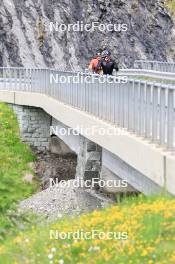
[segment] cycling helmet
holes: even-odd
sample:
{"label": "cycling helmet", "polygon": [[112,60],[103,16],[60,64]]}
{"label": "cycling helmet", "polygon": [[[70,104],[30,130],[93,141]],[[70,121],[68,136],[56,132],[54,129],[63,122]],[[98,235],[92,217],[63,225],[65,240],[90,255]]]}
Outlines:
{"label": "cycling helmet", "polygon": [[106,50],[105,49],[102,53],[102,57],[104,58],[111,55],[110,51]]}

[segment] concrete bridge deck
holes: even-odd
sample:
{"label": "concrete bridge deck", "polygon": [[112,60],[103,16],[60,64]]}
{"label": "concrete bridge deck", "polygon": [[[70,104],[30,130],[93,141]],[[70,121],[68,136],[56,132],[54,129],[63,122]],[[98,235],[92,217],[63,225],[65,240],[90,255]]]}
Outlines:
{"label": "concrete bridge deck", "polygon": [[[81,135],[103,148],[102,161],[103,166],[119,178],[126,179],[131,186],[138,190],[147,194],[153,193],[165,188],[170,193],[175,194],[175,167],[174,144],[175,143],[174,124],[175,119],[174,88],[172,87],[130,80],[127,84],[121,84],[111,83],[110,85],[102,84],[74,84],[50,83],[50,74],[55,72],[47,70],[30,71],[30,77],[28,71],[20,70],[14,71],[13,76],[18,75],[19,78],[28,78],[33,81],[24,84],[17,82],[5,83],[1,83],[0,88],[0,101],[17,105],[29,106],[41,108],[47,113],[67,127],[71,128],[82,127]],[[112,133],[99,133],[101,128]],[[94,127],[93,133],[87,133],[88,129]],[[113,129],[117,129],[117,134],[113,133]],[[56,72],[60,75],[67,73]],[[74,151],[79,152],[75,147]]]}

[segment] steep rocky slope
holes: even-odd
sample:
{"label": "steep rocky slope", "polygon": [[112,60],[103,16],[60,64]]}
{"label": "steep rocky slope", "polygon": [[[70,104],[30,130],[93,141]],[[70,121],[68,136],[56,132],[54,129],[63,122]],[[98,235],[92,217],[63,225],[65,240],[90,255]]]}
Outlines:
{"label": "steep rocky slope", "polygon": [[[173,38],[174,24],[168,12],[164,7],[164,1],[156,0],[82,0],[17,0],[1,0],[0,5],[0,66],[52,67],[85,68],[89,60],[97,48],[102,48],[107,45],[121,64],[131,65],[135,59],[144,58],[160,60],[175,59],[175,52],[173,48]],[[116,24],[122,23],[127,24],[128,30],[125,32],[102,32],[98,30],[91,32],[84,31],[80,32],[67,31],[59,32],[49,30],[49,23],[52,22],[64,23],[66,25],[75,23],[82,20],[86,24],[95,21],[105,24],[111,23]]]}

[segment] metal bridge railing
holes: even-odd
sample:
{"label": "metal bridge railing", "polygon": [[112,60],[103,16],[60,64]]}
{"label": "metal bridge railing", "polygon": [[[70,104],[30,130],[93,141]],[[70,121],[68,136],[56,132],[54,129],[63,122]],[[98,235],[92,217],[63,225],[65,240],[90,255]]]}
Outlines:
{"label": "metal bridge railing", "polygon": [[152,61],[136,60],[134,63],[134,68],[139,69],[143,69],[156,71],[165,72],[171,72],[175,73],[175,61],[174,63],[172,62],[166,62]]}
{"label": "metal bridge railing", "polygon": [[[168,85],[158,84],[144,81],[130,80],[126,83],[118,82],[117,77],[109,77],[110,83],[106,81],[103,83],[100,82],[99,76],[65,71],[60,71],[52,69],[34,69],[12,68],[0,68],[0,90],[20,91],[35,92],[45,94],[54,98],[63,103],[86,112],[96,117],[133,133],[146,139],[155,144],[166,148],[171,151],[175,151],[175,87]],[[82,77],[76,83],[75,79],[77,76]]]}

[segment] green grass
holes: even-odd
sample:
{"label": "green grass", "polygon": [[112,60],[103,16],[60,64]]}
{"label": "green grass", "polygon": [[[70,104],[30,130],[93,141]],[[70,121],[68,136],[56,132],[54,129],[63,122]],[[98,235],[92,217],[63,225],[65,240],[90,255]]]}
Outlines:
{"label": "green grass", "polygon": [[18,202],[19,201],[28,197],[37,190],[37,182],[30,184],[23,181],[24,173],[32,171],[27,164],[35,159],[29,147],[21,142],[20,139],[19,130],[17,120],[12,111],[6,104],[0,103],[0,227],[0,239],[3,239],[10,231],[15,230],[15,223],[19,222],[20,217],[16,211],[15,208]]}

